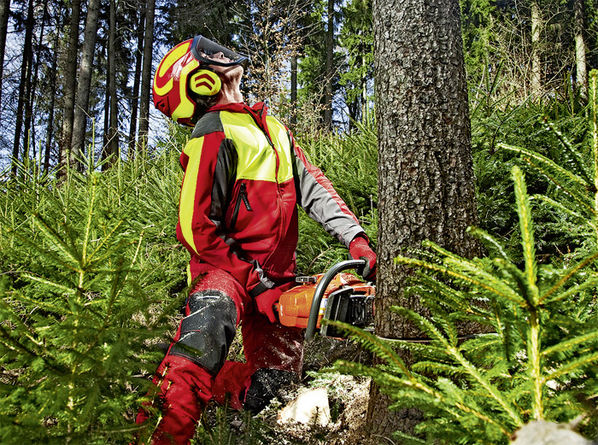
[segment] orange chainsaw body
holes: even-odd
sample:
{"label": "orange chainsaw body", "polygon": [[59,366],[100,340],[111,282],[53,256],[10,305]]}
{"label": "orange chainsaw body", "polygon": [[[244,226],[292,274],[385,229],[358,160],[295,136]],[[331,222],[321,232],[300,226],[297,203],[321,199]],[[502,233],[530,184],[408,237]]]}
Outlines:
{"label": "orange chainsaw body", "polygon": [[[315,290],[317,286],[324,274],[320,274],[312,277],[316,279],[308,283],[298,285],[281,294],[279,301],[276,306],[281,324],[290,327],[307,328],[309,317]],[[325,314],[329,296],[338,291],[344,289],[348,289],[353,293],[365,296],[373,296],[375,293],[375,288],[370,284],[365,283],[352,274],[346,273],[339,273],[332,280],[325,290],[320,307],[317,320],[317,328],[320,329],[321,321]]]}

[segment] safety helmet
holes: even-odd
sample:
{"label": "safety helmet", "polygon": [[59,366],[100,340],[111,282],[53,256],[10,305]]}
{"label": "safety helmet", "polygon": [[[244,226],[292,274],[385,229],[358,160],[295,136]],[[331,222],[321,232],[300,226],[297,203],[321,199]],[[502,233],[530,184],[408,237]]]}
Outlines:
{"label": "safety helmet", "polygon": [[[155,73],[153,85],[153,101],[157,109],[177,122],[184,125],[193,126],[198,119],[199,111],[205,111],[205,104],[213,102],[221,87],[221,79],[215,72],[209,69],[208,65],[228,66],[239,65],[244,65],[248,60],[246,56],[240,55],[202,36],[197,37],[182,42],[169,51],[162,59]],[[219,62],[208,57],[219,52],[222,52],[231,62]],[[199,104],[204,104],[203,108]]]}

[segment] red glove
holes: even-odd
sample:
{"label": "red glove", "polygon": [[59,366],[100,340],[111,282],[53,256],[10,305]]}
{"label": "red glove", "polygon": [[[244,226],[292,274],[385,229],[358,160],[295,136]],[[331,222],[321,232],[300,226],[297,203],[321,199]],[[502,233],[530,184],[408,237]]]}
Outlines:
{"label": "red glove", "polygon": [[278,287],[269,289],[255,297],[255,301],[259,312],[267,316],[267,317],[271,323],[275,323],[277,319],[273,309],[273,305],[278,301],[280,296],[282,292],[282,288]]}
{"label": "red glove", "polygon": [[366,238],[358,234],[351,242],[349,246],[349,250],[350,254],[353,259],[364,259],[366,263],[362,270],[357,272],[365,279],[370,280],[375,279],[376,273],[376,254],[370,247]]}

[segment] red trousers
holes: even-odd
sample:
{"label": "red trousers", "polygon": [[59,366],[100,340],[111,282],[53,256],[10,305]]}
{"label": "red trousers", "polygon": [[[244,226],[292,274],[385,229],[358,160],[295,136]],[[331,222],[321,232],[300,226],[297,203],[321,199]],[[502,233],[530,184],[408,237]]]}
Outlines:
{"label": "red trousers", "polygon": [[[259,370],[277,370],[300,374],[303,355],[303,331],[270,323],[266,317],[258,312],[253,300],[236,280],[225,271],[203,264],[200,273],[193,285],[185,310],[185,318],[181,321],[176,335],[154,378],[162,417],[152,437],[152,444],[186,444],[192,438],[203,409],[211,398],[220,403],[227,401],[232,408],[241,409],[255,373]],[[240,324],[245,361],[225,361],[236,331]],[[141,409],[136,423],[144,423],[150,417],[146,409]]]}

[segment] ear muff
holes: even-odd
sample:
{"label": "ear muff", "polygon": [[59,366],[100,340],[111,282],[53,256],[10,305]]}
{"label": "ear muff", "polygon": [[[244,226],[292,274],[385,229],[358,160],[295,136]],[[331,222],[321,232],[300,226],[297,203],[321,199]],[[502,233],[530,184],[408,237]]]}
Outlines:
{"label": "ear muff", "polygon": [[189,89],[200,96],[214,96],[221,90],[221,80],[219,76],[212,71],[205,69],[200,69],[189,77]]}

